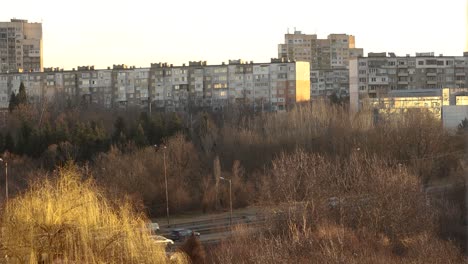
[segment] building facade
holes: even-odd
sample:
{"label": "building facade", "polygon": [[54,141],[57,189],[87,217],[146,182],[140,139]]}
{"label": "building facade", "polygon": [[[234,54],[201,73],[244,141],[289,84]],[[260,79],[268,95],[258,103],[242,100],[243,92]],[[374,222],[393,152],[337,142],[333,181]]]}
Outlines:
{"label": "building facade", "polygon": [[31,72],[39,72],[43,70],[43,64],[42,29],[42,23],[29,23],[27,20],[13,19],[9,22],[0,22],[0,72],[18,72],[22,71]]}
{"label": "building facade", "polygon": [[165,63],[154,63],[148,68],[137,68],[124,65],[113,65],[112,69],[95,69],[91,66],[78,67],[69,72],[56,68],[45,68],[44,72],[0,73],[0,108],[7,108],[11,93],[17,93],[21,82],[25,85],[28,97],[33,102],[38,102],[55,98],[65,99],[84,104],[95,104],[106,108],[147,107],[169,111],[189,111],[196,108],[208,108],[214,110],[218,110],[230,105],[242,103],[257,110],[271,111],[286,110],[290,105],[310,100],[310,67],[308,62],[294,62],[273,58],[271,63],[247,63],[240,60],[231,60],[228,64],[216,65],[208,65],[204,62],[191,62],[187,65],[175,66]]}
{"label": "building facade", "polygon": [[364,98],[374,98],[385,97],[389,92],[394,91],[422,89],[441,89],[445,87],[452,88],[456,88],[467,87],[468,79],[468,53],[464,53],[464,56],[435,56],[434,53],[416,53],[416,56],[409,56],[401,57],[391,53],[387,54],[385,53],[369,53],[367,57],[361,57],[351,60],[349,73],[350,87],[351,106],[356,112],[359,108],[359,101]]}
{"label": "building facade", "polygon": [[378,98],[366,98],[362,100],[363,107],[373,111],[375,119],[398,117],[405,113],[412,112],[424,112],[431,113],[437,119],[441,119],[444,128],[452,130],[457,128],[464,118],[468,118],[468,88],[444,88],[442,89],[426,89],[404,90],[394,90]]}
{"label": "building facade", "polygon": [[355,38],[353,35],[341,34],[331,34],[325,39],[318,39],[316,34],[304,34],[300,31],[295,31],[294,34],[285,34],[285,39],[284,44],[278,44],[278,58],[309,62],[311,66],[311,96],[319,96],[328,95],[334,92],[347,92],[349,86],[348,77],[349,60],[363,55],[363,49],[355,47]]}

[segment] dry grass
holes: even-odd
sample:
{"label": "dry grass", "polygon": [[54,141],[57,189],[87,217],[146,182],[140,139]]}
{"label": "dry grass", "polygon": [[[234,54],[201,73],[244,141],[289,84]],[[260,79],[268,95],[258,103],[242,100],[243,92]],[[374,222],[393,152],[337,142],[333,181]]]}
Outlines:
{"label": "dry grass", "polygon": [[153,242],[146,228],[147,219],[144,215],[136,213],[128,202],[123,201],[118,207],[110,204],[101,194],[92,181],[81,182],[79,171],[72,167],[60,169],[55,178],[34,182],[25,193],[9,201],[4,209],[2,216],[1,256],[8,256],[8,263],[130,263],[163,263],[168,262],[164,248]]}
{"label": "dry grass", "polygon": [[351,229],[341,225],[322,223],[313,228],[299,228],[295,225],[287,225],[288,231],[283,235],[273,235],[269,233],[252,234],[246,227],[238,227],[235,231],[235,235],[231,241],[225,242],[213,250],[209,256],[209,261],[213,263],[350,263],[355,264],[370,263],[461,263],[465,260],[456,247],[452,243],[441,240],[427,233],[422,233],[418,235],[409,236],[397,241],[393,241],[383,234],[376,234],[365,229]]}

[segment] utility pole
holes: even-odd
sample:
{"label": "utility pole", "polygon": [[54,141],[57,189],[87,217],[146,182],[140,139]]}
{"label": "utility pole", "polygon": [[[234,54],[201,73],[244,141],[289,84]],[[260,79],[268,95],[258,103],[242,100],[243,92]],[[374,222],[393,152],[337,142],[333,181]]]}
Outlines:
{"label": "utility pole", "polygon": [[232,186],[231,179],[225,179],[224,177],[220,177],[221,180],[224,180],[229,182],[229,192],[230,208],[230,227],[232,227]]}
{"label": "utility pole", "polygon": [[8,162],[4,160],[1,157],[0,160],[1,162],[5,163],[5,193],[6,197],[5,195],[7,202],[9,198],[8,187]]}
{"label": "utility pole", "polygon": [[152,105],[151,101],[151,97],[149,95],[148,99],[148,103],[149,115],[151,118],[151,112],[152,108],[151,110]]}
{"label": "utility pole", "polygon": [[163,155],[164,168],[165,184],[166,203],[167,219],[167,223],[169,227],[169,209],[168,192],[167,174],[166,167],[166,156],[165,149],[166,151],[166,146],[164,146]]}
{"label": "utility pole", "polygon": [[[168,148],[164,145],[162,146],[163,150],[163,157],[164,171],[165,189],[166,203],[166,207],[167,225],[169,226],[170,223],[169,218],[169,207],[168,188],[167,175],[166,156],[166,148]],[[154,147],[157,149],[158,147],[155,143]]]}

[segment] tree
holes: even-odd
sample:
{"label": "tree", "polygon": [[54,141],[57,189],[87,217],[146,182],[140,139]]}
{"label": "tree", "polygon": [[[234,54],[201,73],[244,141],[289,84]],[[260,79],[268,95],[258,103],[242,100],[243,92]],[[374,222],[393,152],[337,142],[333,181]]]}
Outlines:
{"label": "tree", "polygon": [[11,112],[17,107],[18,103],[17,98],[14,92],[13,91],[10,97],[9,104],[9,111]]}
{"label": "tree", "polygon": [[185,253],[190,259],[192,264],[202,264],[206,262],[206,254],[203,246],[197,237],[192,233],[192,234],[179,249],[181,251]]}
{"label": "tree", "polygon": [[15,150],[15,143],[13,138],[10,132],[7,132],[6,136],[5,137],[5,142],[4,146],[5,150],[9,150],[7,151],[12,152]]}
{"label": "tree", "polygon": [[3,153],[5,149],[4,146],[5,148],[4,141],[4,137],[2,133],[0,133],[0,153]]}
{"label": "tree", "polygon": [[114,131],[112,136],[112,140],[114,144],[124,144],[127,138],[127,132],[126,125],[124,120],[120,115],[116,120],[114,124]]}
{"label": "tree", "polygon": [[23,104],[27,104],[27,96],[25,87],[23,82],[21,82],[20,85],[18,94],[17,99],[17,103],[18,105]]}
{"label": "tree", "polygon": [[163,246],[154,243],[150,236],[150,232],[146,232],[146,224],[149,220],[143,215],[137,212],[129,202],[124,200],[114,206],[102,195],[102,191],[90,180],[84,182],[80,180],[82,176],[75,167],[69,166],[58,170],[55,181],[47,179],[32,183],[28,191],[23,194],[8,201],[2,213],[2,230],[0,254],[9,258],[8,263],[164,263],[168,262]]}
{"label": "tree", "polygon": [[135,144],[139,147],[142,147],[148,145],[148,141],[145,135],[143,128],[141,124],[139,124],[136,131],[134,139]]}

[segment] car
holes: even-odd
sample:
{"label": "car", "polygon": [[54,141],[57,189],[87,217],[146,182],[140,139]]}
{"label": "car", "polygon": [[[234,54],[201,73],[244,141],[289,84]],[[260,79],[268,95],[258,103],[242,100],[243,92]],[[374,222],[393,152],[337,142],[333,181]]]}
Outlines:
{"label": "car", "polygon": [[183,241],[192,235],[192,234],[198,237],[200,236],[200,233],[198,232],[193,231],[189,229],[186,229],[180,228],[178,229],[173,229],[170,234],[170,238],[174,241]]}
{"label": "car", "polygon": [[158,223],[148,223],[147,226],[149,230],[152,234],[154,234],[158,231],[160,230],[159,225]]}
{"label": "car", "polygon": [[163,236],[157,235],[153,236],[152,237],[156,244],[157,242],[159,245],[159,243],[167,245],[170,244],[168,245],[173,245],[174,243],[174,241]]}

